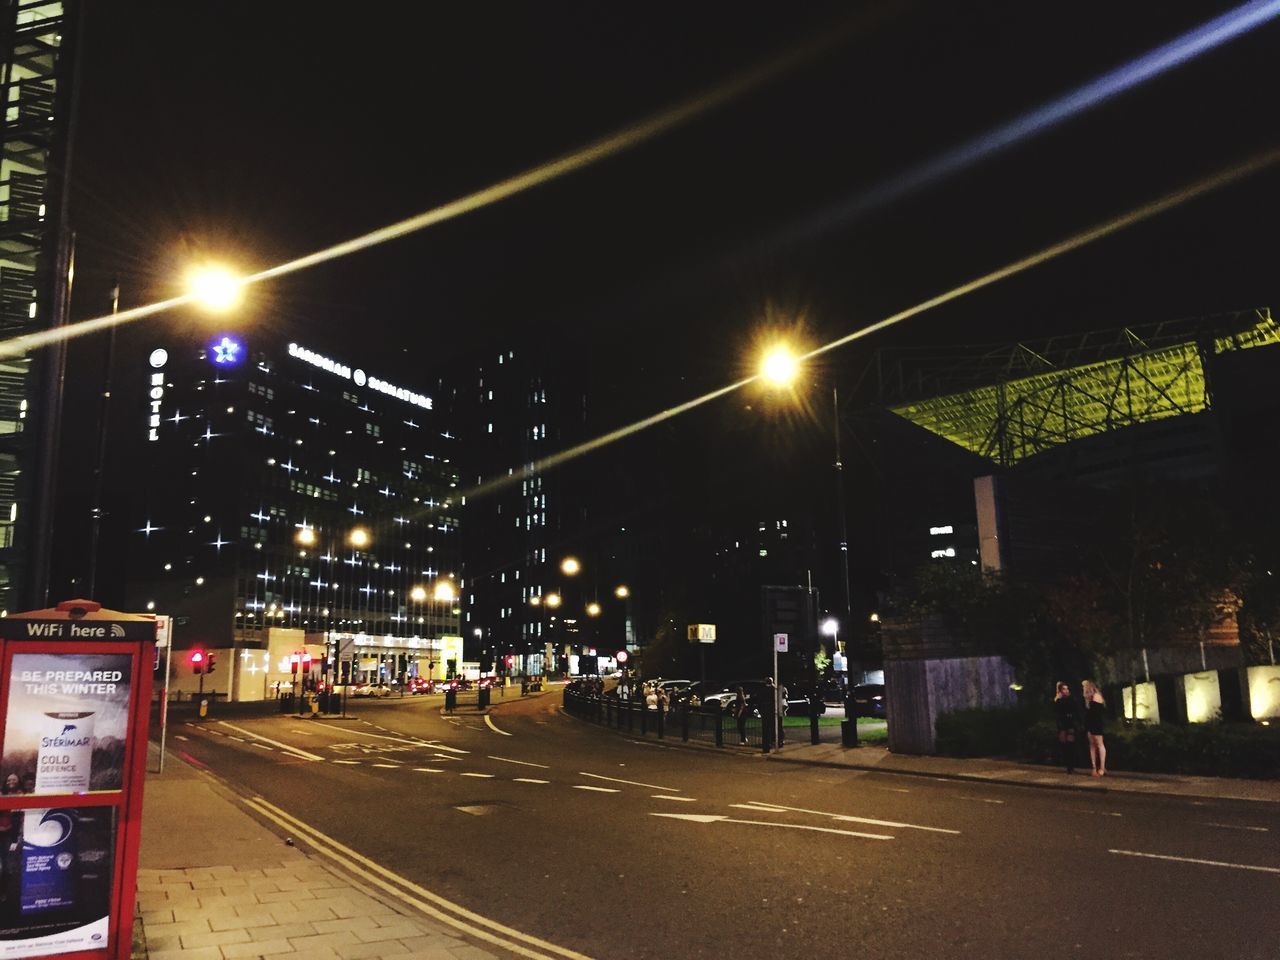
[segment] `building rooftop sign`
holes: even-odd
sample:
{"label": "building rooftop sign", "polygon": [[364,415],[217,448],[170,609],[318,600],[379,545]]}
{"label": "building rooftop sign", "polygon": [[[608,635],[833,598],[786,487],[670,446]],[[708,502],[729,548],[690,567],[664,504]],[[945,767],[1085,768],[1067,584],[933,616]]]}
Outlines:
{"label": "building rooftop sign", "polygon": [[354,382],[356,386],[368,388],[425,409],[433,409],[432,398],[393,384],[379,378],[367,375],[364,370],[351,367],[291,342],[288,346],[289,355],[335,375]]}

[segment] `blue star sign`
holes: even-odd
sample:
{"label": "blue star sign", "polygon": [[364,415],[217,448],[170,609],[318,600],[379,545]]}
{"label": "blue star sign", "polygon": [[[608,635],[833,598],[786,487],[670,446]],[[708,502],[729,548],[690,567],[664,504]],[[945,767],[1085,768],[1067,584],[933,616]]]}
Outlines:
{"label": "blue star sign", "polygon": [[234,365],[240,362],[242,347],[241,343],[227,336],[223,336],[220,340],[212,345],[214,363],[221,365]]}

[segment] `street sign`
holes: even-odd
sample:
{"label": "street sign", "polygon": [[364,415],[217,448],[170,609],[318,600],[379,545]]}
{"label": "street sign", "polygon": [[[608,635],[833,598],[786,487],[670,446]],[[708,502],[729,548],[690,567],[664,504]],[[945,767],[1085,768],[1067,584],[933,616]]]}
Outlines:
{"label": "street sign", "polygon": [[705,643],[715,643],[716,639],[716,626],[713,624],[690,624],[688,627],[688,642]]}
{"label": "street sign", "polygon": [[156,623],[156,645],[157,649],[165,648],[169,646],[172,621],[171,617],[167,615],[158,615],[155,617]]}
{"label": "street sign", "polygon": [[788,652],[788,648],[789,638],[787,633],[776,633],[774,636],[774,651],[778,653],[784,653]]}
{"label": "street sign", "polygon": [[615,657],[617,664],[626,664],[629,659],[629,653],[625,650],[621,650],[616,653]]}

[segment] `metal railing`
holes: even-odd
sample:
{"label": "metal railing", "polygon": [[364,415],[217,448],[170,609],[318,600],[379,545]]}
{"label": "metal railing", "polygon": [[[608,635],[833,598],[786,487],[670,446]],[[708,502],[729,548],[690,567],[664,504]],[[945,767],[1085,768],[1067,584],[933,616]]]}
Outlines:
{"label": "metal railing", "polygon": [[713,708],[701,709],[678,705],[667,711],[658,710],[638,701],[621,700],[615,697],[587,695],[565,690],[563,702],[565,711],[574,717],[638,736],[701,742],[718,747],[744,747],[767,751],[771,748],[771,732],[760,716],[748,716],[741,724],[728,712]]}

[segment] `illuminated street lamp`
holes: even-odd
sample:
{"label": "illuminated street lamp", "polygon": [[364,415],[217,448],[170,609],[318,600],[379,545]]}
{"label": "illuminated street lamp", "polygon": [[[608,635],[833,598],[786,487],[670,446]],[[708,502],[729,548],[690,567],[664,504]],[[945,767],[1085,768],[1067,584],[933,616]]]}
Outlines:
{"label": "illuminated street lamp", "polygon": [[359,527],[352,529],[348,537],[350,545],[358,549],[362,549],[370,545],[371,541],[371,537],[367,529]]}
{"label": "illuminated street lamp", "polygon": [[541,606],[542,600],[540,596],[535,595],[530,597],[529,601],[530,605],[535,606]]}
{"label": "illuminated street lamp", "polygon": [[295,537],[296,542],[300,545],[305,546],[312,546],[316,541],[316,534],[314,529],[309,527],[303,526],[298,531]]}
{"label": "illuminated street lamp", "polygon": [[601,607],[599,603],[595,602],[591,602],[586,607],[586,612],[588,616],[595,617],[599,616],[601,612]]}
{"label": "illuminated street lamp", "polygon": [[453,602],[456,598],[457,594],[454,586],[449,580],[440,580],[435,583],[432,592],[433,599],[439,602]]}
{"label": "illuminated street lamp", "polygon": [[563,559],[560,566],[561,571],[568,576],[573,576],[579,573],[581,569],[581,563],[575,558],[571,556]]}
{"label": "illuminated street lamp", "polygon": [[216,312],[225,312],[240,303],[243,291],[243,280],[227,268],[215,265],[205,265],[192,269],[187,276],[187,287],[189,296],[205,309]]}
{"label": "illuminated street lamp", "polygon": [[421,586],[414,586],[410,593],[411,600],[417,603],[423,603],[427,598],[427,592],[425,588]]}
{"label": "illuminated street lamp", "polygon": [[625,585],[620,585],[615,588],[614,594],[619,599],[627,599],[630,595],[630,589]]}
{"label": "illuminated street lamp", "polygon": [[776,388],[790,387],[798,376],[800,368],[800,360],[787,344],[777,344],[766,351],[760,363],[759,375],[770,385]]}
{"label": "illuminated street lamp", "polygon": [[545,596],[544,601],[546,606],[554,609],[559,607],[562,601],[560,595],[556,593],[550,593]]}

